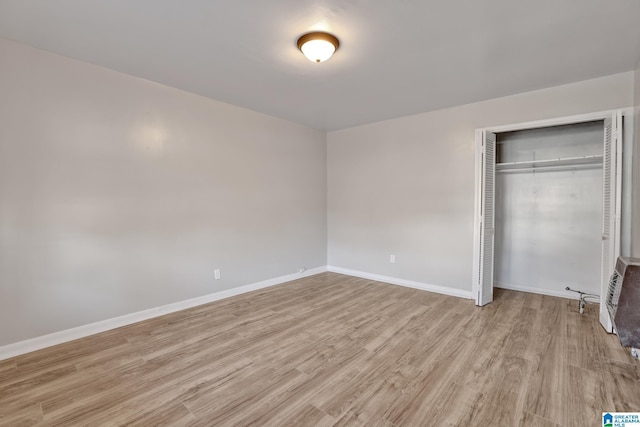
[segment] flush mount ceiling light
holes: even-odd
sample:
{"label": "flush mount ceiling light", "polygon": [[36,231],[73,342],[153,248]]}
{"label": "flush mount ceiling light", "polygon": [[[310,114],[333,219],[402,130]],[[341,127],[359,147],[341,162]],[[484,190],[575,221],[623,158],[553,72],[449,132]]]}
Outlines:
{"label": "flush mount ceiling light", "polygon": [[297,45],[301,51],[310,61],[319,63],[325,61],[330,58],[339,46],[339,40],[334,36],[325,32],[313,32],[302,35],[298,40]]}

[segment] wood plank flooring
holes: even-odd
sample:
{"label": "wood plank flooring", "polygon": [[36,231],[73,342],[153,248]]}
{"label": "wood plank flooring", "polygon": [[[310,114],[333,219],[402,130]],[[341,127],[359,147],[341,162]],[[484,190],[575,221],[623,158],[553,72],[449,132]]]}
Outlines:
{"label": "wood plank flooring", "polygon": [[598,426],[602,411],[640,411],[640,364],[597,324],[597,306],[588,306],[585,315],[579,315],[576,301],[496,289],[496,301],[485,308],[475,307],[471,301],[330,273],[323,274],[205,305],[0,362],[0,426],[138,425],[213,426],[221,425],[304,426]]}

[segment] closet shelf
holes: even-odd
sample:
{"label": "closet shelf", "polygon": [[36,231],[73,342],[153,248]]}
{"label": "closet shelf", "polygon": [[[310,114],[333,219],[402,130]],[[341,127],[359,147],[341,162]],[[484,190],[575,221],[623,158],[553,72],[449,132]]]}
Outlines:
{"label": "closet shelf", "polygon": [[495,163],[496,171],[507,171],[528,170],[532,170],[540,168],[565,168],[569,169],[574,168],[581,168],[602,166],[603,156],[601,155],[589,155],[591,156],[586,156],[562,158],[526,161],[509,162]]}

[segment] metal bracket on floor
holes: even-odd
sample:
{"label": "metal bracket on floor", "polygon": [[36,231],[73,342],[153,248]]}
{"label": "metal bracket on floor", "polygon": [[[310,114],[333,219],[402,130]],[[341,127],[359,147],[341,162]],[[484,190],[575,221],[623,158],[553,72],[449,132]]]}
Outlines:
{"label": "metal bracket on floor", "polygon": [[567,291],[574,292],[579,294],[579,313],[583,315],[586,304],[598,304],[600,301],[600,296],[598,295],[585,292],[578,290],[572,289],[568,286],[564,289]]}

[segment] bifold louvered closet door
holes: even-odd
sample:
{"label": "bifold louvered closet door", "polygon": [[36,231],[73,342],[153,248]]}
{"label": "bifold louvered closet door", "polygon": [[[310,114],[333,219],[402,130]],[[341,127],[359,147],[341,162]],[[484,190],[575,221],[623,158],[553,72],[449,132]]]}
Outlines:
{"label": "bifold louvered closet door", "polygon": [[[621,113],[616,113],[604,120],[603,176],[603,209],[602,232],[602,257],[601,275],[602,288],[601,295],[605,297],[610,277],[613,272],[616,260],[620,253],[620,222],[621,200],[621,152],[622,118]],[[612,333],[612,325],[604,301],[600,303],[600,322],[605,329]]]}
{"label": "bifold louvered closet door", "polygon": [[478,305],[486,305],[493,300],[494,251],[495,242],[495,153],[496,135],[489,131],[482,131],[481,166],[482,172],[479,213],[480,218],[479,243],[479,258],[476,263],[478,286],[476,300]]}

